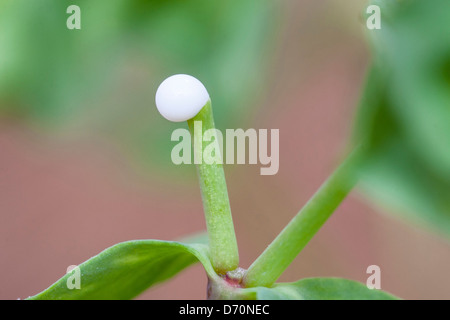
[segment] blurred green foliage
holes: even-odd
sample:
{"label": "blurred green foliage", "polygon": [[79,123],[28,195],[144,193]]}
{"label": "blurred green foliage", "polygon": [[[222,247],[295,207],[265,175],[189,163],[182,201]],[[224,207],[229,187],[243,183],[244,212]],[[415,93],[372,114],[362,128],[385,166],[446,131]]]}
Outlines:
{"label": "blurred green foliage", "polygon": [[[268,0],[189,1],[123,0],[60,0],[10,0],[0,2],[0,116],[14,116],[63,133],[78,134],[94,131],[118,141],[127,152],[143,163],[170,165],[170,133],[181,124],[170,124],[158,114],[154,105],[154,94],[159,83],[167,76],[177,73],[189,73],[206,83],[213,102],[217,128],[238,127],[254,105],[265,97],[264,77],[276,36],[280,3]],[[382,29],[367,31],[373,53],[373,62],[360,106],[355,133],[358,141],[366,140],[368,147],[363,167],[362,188],[377,203],[409,217],[419,224],[423,222],[450,235],[450,0],[374,0],[370,2],[381,7]],[[72,4],[80,5],[82,15],[82,30],[66,29],[67,7]]]}
{"label": "blurred green foliage", "polygon": [[418,224],[423,225],[423,223],[450,236],[450,0],[434,0],[430,1],[414,0],[393,1],[389,0],[378,0],[371,3],[381,6],[382,29],[368,31],[373,51],[373,62],[360,106],[356,132],[357,139],[366,141],[368,148],[363,167],[362,189],[377,203],[413,220]]}
{"label": "blurred green foliage", "polygon": [[[206,84],[213,103],[218,127],[238,125],[264,93],[264,76],[277,28],[277,3],[267,0],[242,0],[220,1],[198,0],[187,1],[179,0],[164,1],[148,0],[76,0],[72,1],[52,0],[16,0],[0,2],[0,114],[26,119],[41,126],[75,134],[97,130],[120,142],[123,147],[146,163],[170,164],[170,133],[178,124],[170,124],[157,113],[154,103],[154,94],[160,82],[169,75],[180,73],[192,74]],[[81,9],[81,30],[66,29],[67,7],[76,3]]]}

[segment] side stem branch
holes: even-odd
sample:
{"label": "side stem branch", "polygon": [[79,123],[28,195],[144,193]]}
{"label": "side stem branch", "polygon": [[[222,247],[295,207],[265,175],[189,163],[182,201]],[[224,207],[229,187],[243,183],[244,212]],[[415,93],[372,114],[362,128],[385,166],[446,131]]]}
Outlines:
{"label": "side stem branch", "polygon": [[243,280],[245,287],[251,287],[262,286],[271,287],[284,271],[322,226],[352,189],[356,182],[355,166],[360,156],[360,150],[358,147],[328,179],[266,249],[254,262],[249,268]]}

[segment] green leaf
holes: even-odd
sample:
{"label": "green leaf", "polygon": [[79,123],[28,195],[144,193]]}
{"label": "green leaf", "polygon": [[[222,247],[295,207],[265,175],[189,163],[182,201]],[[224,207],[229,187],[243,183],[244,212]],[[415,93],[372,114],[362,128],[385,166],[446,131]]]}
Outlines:
{"label": "green leaf", "polygon": [[383,291],[375,289],[368,289],[364,284],[351,280],[336,278],[307,278],[291,283],[279,283],[270,288],[260,287],[248,289],[243,289],[249,294],[253,291],[257,300],[390,300],[399,299],[392,295]]}
{"label": "green leaf", "polygon": [[370,30],[369,34],[374,54],[373,63],[361,102],[356,128],[357,140],[366,142],[367,152],[362,168],[361,188],[376,204],[418,224],[450,236],[450,131],[450,31],[447,24],[450,19],[450,2],[443,0],[420,1],[416,0],[392,1],[378,0],[372,2],[381,6],[382,18],[382,30]]}
{"label": "green leaf", "polygon": [[[67,283],[72,273],[67,274],[47,289],[28,299],[35,300],[66,300],[121,299],[132,299],[151,286],[169,279],[187,267],[199,261],[204,265],[209,277],[216,277],[208,258],[208,247],[203,243],[184,243],[171,241],[151,240],[136,240],[117,244],[105,250],[96,256],[79,265],[81,277],[80,289],[68,289]],[[205,242],[203,237],[192,240]]]}

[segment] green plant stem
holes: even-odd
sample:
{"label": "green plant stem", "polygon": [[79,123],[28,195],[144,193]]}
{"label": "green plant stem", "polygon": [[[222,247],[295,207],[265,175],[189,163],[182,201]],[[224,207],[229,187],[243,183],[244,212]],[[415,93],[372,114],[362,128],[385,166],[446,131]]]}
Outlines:
{"label": "green plant stem", "polygon": [[203,135],[206,130],[215,129],[211,105],[210,100],[196,116],[188,121],[188,123],[192,138],[194,154],[200,185],[205,216],[209,238],[210,254],[211,263],[218,274],[224,274],[228,271],[234,270],[238,267],[239,261],[238,250],[232,218],[224,172],[223,168],[221,163],[206,164],[203,158],[203,152],[206,146],[212,143],[218,143],[216,139],[211,142],[203,142]]}
{"label": "green plant stem", "polygon": [[290,222],[266,249],[254,262],[249,268],[244,278],[243,282],[245,287],[251,287],[262,286],[271,287],[284,271],[322,226],[352,189],[356,182],[355,166],[360,154],[359,149],[356,149],[345,161],[328,179]]}

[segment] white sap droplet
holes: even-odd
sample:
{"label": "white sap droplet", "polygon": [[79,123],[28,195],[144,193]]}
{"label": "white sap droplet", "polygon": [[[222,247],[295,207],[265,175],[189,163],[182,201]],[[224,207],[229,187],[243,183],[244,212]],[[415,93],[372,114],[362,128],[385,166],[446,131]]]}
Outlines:
{"label": "white sap droplet", "polygon": [[189,75],[181,74],[177,74],[165,79],[160,85],[157,90],[155,100],[157,108],[161,115],[167,119],[174,122],[179,122],[188,120],[194,117],[205,105],[209,99],[209,95],[203,84],[197,79]]}

